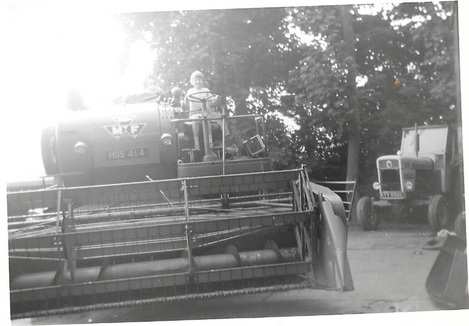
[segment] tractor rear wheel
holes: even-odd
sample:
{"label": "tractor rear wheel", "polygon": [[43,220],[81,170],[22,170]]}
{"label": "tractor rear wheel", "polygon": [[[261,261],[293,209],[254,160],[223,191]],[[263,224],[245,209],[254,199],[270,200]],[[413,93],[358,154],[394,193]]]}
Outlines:
{"label": "tractor rear wheel", "polygon": [[357,217],[359,223],[365,231],[370,230],[376,230],[378,226],[379,222],[378,216],[374,211],[372,205],[372,200],[369,196],[365,196],[360,198],[357,204]]}
{"label": "tractor rear wheel", "polygon": [[456,219],[454,223],[454,232],[462,239],[466,239],[466,227],[465,212],[461,212]]}
{"label": "tractor rear wheel", "polygon": [[433,231],[437,232],[442,229],[448,229],[450,222],[450,216],[448,207],[447,203],[445,199],[442,195],[438,194],[439,195],[431,196],[430,203],[428,207],[428,221]]}

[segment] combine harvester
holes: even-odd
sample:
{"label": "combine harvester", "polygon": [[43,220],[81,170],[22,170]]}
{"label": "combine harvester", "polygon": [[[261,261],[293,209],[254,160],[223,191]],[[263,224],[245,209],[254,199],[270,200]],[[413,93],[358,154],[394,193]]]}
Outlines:
{"label": "combine harvester", "polygon": [[[42,140],[42,153],[47,176],[39,180],[9,184],[7,195],[9,244],[11,318],[19,318],[163,302],[306,288],[352,290],[353,284],[347,256],[347,234],[346,215],[341,199],[329,189],[310,182],[304,168],[273,171],[261,136],[254,132],[234,151],[225,145],[225,124],[248,119],[257,123],[256,116],[207,115],[200,119],[189,119],[166,103],[147,103],[127,104],[123,111],[111,113],[73,112],[72,118],[44,130]],[[203,152],[193,150],[191,122],[202,123]],[[207,113],[207,100],[212,94],[195,94],[189,100],[201,103]],[[221,121],[218,143],[210,131],[212,121]]]}

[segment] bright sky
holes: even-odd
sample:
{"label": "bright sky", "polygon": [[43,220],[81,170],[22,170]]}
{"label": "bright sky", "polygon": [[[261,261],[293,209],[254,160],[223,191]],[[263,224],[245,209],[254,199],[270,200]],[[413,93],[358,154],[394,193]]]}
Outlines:
{"label": "bright sky", "polygon": [[7,101],[9,105],[6,135],[15,135],[15,142],[7,142],[7,160],[3,162],[5,171],[9,171],[6,180],[26,179],[44,174],[40,153],[40,134],[42,127],[55,120],[59,116],[66,113],[67,93],[73,89],[81,93],[87,106],[93,109],[107,108],[112,99],[124,95],[143,91],[144,81],[152,71],[154,54],[145,42],[135,42],[130,45],[125,54],[125,34],[116,16],[99,13],[82,13],[62,11],[32,10],[18,12],[13,9],[6,18],[9,32],[6,36],[6,44],[10,44],[4,71],[8,77],[8,88]]}

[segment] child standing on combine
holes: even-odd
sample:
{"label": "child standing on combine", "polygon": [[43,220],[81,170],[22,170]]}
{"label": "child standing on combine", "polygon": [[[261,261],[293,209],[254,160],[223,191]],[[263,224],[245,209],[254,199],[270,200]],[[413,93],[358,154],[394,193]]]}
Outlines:
{"label": "child standing on combine", "polygon": [[[194,71],[191,75],[190,82],[193,87],[188,90],[185,98],[185,102],[189,107],[189,117],[192,119],[200,119],[205,117],[212,118],[217,117],[220,115],[213,111],[211,107],[216,98],[212,92],[208,88],[204,87],[204,76],[202,72],[198,71]],[[200,121],[192,121],[192,126],[194,137],[194,150],[200,150],[199,132],[201,123]],[[202,103],[203,100],[207,100],[207,104],[206,108],[207,112],[204,112],[204,108]],[[211,133],[210,122],[208,132],[211,141]],[[190,100],[189,96],[190,97],[198,99],[202,101],[198,101]]]}

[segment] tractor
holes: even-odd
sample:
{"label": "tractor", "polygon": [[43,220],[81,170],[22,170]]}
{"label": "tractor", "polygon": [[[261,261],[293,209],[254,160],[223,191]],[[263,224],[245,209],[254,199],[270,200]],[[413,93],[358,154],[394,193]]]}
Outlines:
{"label": "tractor", "polygon": [[430,125],[403,128],[400,151],[395,155],[387,155],[379,157],[376,161],[378,180],[373,183],[373,188],[378,194],[376,199],[367,195],[359,199],[356,206],[357,220],[365,230],[373,230],[377,228],[383,216],[388,215],[410,216],[411,213],[426,210],[427,218],[432,230],[436,232],[443,228],[449,228],[453,220],[463,209],[462,156],[461,128],[455,128],[445,125]]}
{"label": "tractor", "polygon": [[[178,106],[178,101],[161,99],[122,104],[113,111],[70,111],[70,116],[43,130],[42,153],[46,176],[35,180],[11,183],[7,189],[11,318],[19,318],[118,307],[274,291],[310,288],[344,291],[354,289],[347,254],[347,223],[343,202],[334,191],[310,181],[305,167],[275,171],[255,115],[235,115],[219,105],[217,114],[205,114],[196,119],[190,118],[187,111]],[[237,144],[227,134],[228,126],[244,120],[251,120],[254,127],[249,133],[236,134],[240,140]],[[205,113],[209,111],[213,94],[192,94],[189,100],[202,103]],[[201,134],[194,135],[191,123],[201,123]],[[194,148],[194,137],[202,137],[202,148]]]}

